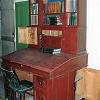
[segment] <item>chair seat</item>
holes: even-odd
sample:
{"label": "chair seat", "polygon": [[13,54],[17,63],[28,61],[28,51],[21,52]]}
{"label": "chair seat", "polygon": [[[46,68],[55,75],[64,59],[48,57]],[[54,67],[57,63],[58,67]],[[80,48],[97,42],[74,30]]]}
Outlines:
{"label": "chair seat", "polygon": [[29,81],[25,80],[21,80],[20,83],[21,84],[15,87],[16,86],[12,84],[11,83],[10,88],[12,88],[12,90],[14,90],[16,92],[20,93],[24,93],[26,91],[34,89],[33,88],[33,83]]}

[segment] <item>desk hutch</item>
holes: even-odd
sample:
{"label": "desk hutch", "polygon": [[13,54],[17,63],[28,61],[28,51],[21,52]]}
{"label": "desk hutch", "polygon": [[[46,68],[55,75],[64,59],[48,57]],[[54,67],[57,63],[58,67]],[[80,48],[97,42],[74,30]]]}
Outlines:
{"label": "desk hutch", "polygon": [[[34,100],[74,100],[74,94],[75,90],[74,83],[75,75],[76,71],[82,68],[87,66],[87,62],[86,43],[86,0],[29,0],[29,28],[28,32],[32,39],[28,39],[26,43],[30,46],[26,49],[20,50],[3,57],[3,64],[9,66],[14,69],[16,69],[30,73],[32,73],[33,82],[34,88],[34,93],[33,91],[34,96]],[[43,53],[43,48],[60,48],[62,53],[56,54]]]}

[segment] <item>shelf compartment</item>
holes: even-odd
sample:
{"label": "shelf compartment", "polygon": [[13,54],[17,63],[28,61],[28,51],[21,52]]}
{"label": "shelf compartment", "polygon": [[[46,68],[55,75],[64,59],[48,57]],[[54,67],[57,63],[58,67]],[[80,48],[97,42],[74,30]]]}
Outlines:
{"label": "shelf compartment", "polygon": [[37,0],[30,0],[30,3],[33,3],[35,4],[39,1]]}
{"label": "shelf compartment", "polygon": [[31,15],[31,25],[38,25],[38,15]]}
{"label": "shelf compartment", "polygon": [[64,25],[64,15],[60,14],[56,14],[54,15],[45,15],[44,18],[44,25]]}
{"label": "shelf compartment", "polygon": [[63,32],[60,30],[42,30],[42,47],[48,47],[57,48],[61,48],[61,41],[63,36]]}
{"label": "shelf compartment", "polygon": [[77,6],[78,8],[77,4],[78,6],[77,1],[77,0],[66,0],[66,12],[77,12]]}
{"label": "shelf compartment", "polygon": [[38,3],[33,3],[30,5],[31,9],[31,14],[38,14]]}
{"label": "shelf compartment", "polygon": [[57,1],[53,0],[55,1],[50,0],[52,1],[49,0],[48,1],[43,3],[44,6],[43,9],[44,7],[43,12],[46,13],[64,13],[64,0],[55,0]]}
{"label": "shelf compartment", "polygon": [[70,26],[77,26],[77,13],[75,12],[68,12],[67,15],[67,25]]}

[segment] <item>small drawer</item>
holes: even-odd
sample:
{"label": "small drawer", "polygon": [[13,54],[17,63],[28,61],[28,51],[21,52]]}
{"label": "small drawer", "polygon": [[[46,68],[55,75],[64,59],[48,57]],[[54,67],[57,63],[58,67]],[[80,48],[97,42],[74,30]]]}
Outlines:
{"label": "small drawer", "polygon": [[42,93],[38,91],[36,94],[36,100],[47,100],[46,94],[45,96],[43,93]]}
{"label": "small drawer", "polygon": [[46,79],[40,78],[42,77],[37,77],[36,80],[36,87],[39,88],[43,88],[43,89],[47,87],[47,83]]}

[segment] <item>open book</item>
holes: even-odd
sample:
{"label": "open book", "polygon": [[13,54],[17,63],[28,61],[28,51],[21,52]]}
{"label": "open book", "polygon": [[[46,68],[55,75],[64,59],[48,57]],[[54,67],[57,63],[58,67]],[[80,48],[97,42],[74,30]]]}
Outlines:
{"label": "open book", "polygon": [[37,28],[36,27],[32,28],[34,27],[19,27],[18,30],[18,42],[24,44],[32,44],[37,45]]}

